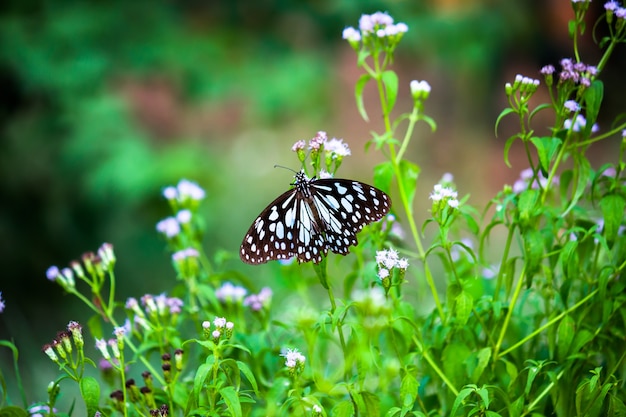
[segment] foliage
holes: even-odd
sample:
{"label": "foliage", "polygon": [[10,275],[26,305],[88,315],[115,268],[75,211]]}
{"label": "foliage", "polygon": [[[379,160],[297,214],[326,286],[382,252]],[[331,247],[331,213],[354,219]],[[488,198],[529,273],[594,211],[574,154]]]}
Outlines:
{"label": "foliage", "polygon": [[[371,113],[362,97],[365,89],[373,84],[379,95],[385,131],[373,133],[369,146],[387,157],[374,171],[374,183],[394,198],[393,215],[367,228],[353,254],[339,262],[332,255],[313,267],[322,290],[305,265],[283,263],[276,269],[276,288],[256,289],[253,278],[224,269],[229,253],[204,254],[200,242],[206,227],[198,209],[205,192],[195,184],[184,180],[163,192],[174,214],[157,225],[171,251],[178,282],[169,295],[147,295],[121,303],[116,297],[115,253],[108,243],[62,269],[51,267],[47,277],[84,302],[95,314],[86,322],[103,359],[96,361],[85,356],[82,326],[73,321],[43,350],[60,368],[61,376],[50,384],[47,399],[30,407],[55,415],[70,415],[71,410],[54,410],[65,384],[78,383],[82,399],[72,410],[82,415],[248,415],[425,416],[624,415],[624,371],[626,233],[624,219],[626,203],[626,123],[621,119],[601,134],[596,126],[605,88],[601,76],[616,45],[626,38],[626,10],[610,2],[596,25],[607,25],[610,34],[597,41],[604,54],[596,66],[583,63],[578,51],[579,38],[589,31],[584,22],[589,2],[572,2],[575,17],[569,24],[575,59],[562,59],[560,72],[550,65],[541,69],[551,102],[537,105],[532,101],[541,81],[521,76],[504,86],[509,105],[497,118],[517,117],[520,131],[507,140],[504,160],[519,141],[530,165],[514,186],[506,186],[480,212],[455,190],[452,176],[445,176],[432,192],[431,218],[418,228],[413,207],[421,167],[405,158],[416,122],[425,122],[434,130],[437,124],[424,113],[431,86],[417,79],[409,85],[414,104],[412,112],[390,119],[401,88],[392,68],[394,53],[408,27],[382,12],[362,16],[358,30],[348,27],[343,34],[357,54],[357,65],[365,71],[354,87],[357,107],[366,121]],[[620,137],[622,142],[617,159],[594,169],[585,155],[598,142]],[[313,168],[335,172],[342,161],[322,148],[308,156]],[[6,395],[5,372],[1,372],[2,415],[26,415],[26,392],[22,389],[22,407],[15,406]],[[532,119],[540,112],[552,112],[555,121],[548,131],[537,133]],[[425,282],[433,308],[418,307],[416,289]],[[491,265],[485,254],[490,249],[500,253],[499,263]],[[1,342],[12,351],[20,386],[17,351],[13,343]],[[424,229],[437,231],[430,245],[422,238]],[[499,229],[505,232],[505,244],[491,243]],[[85,374],[97,362],[101,373],[99,379]],[[302,144],[294,147],[301,162],[307,157]],[[440,277],[432,273],[435,264],[443,267]],[[319,294],[326,291],[329,303],[320,302]],[[406,224],[408,235],[398,232],[399,224]],[[143,387],[131,376],[141,372]],[[436,285],[446,286],[443,298]],[[411,260],[401,259],[394,247]],[[113,327],[114,338],[104,340]],[[341,286],[343,299],[334,293]]]}

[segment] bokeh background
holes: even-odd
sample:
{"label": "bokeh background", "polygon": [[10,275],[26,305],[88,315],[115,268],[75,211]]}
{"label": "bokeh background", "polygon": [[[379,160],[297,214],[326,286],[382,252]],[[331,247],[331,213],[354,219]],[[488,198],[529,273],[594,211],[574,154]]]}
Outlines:
{"label": "bokeh background", "polygon": [[[20,349],[20,364],[31,401],[45,398],[45,387],[58,373],[39,349],[72,319],[84,322],[92,314],[44,277],[49,265],[63,266],[106,241],[114,245],[118,258],[119,299],[169,290],[175,279],[164,244],[155,231],[156,222],[169,214],[160,190],[182,178],[194,180],[208,191],[202,210],[207,220],[206,250],[210,254],[223,250],[233,255],[224,268],[241,271],[262,283],[271,283],[271,267],[243,266],[236,254],[240,240],[257,213],[292,182],[291,172],[272,168],[277,163],[297,169],[299,163],[289,148],[298,139],[309,139],[320,129],[351,144],[353,156],[343,161],[342,176],[371,182],[371,169],[383,156],[363,150],[372,130],[382,130],[374,88],[365,91],[371,122],[361,121],[354,103],[353,87],[360,74],[354,52],[340,36],[345,26],[356,26],[361,14],[384,10],[410,27],[397,52],[396,67],[402,87],[394,115],[410,110],[409,81],[427,79],[433,90],[425,110],[440,126],[433,134],[425,125],[419,126],[407,157],[422,166],[418,198],[422,207],[418,225],[428,216],[428,193],[444,172],[453,172],[461,195],[471,194],[470,203],[480,208],[506,183],[511,184],[526,165],[519,147],[512,150],[513,169],[502,163],[503,144],[516,127],[507,119],[495,137],[494,121],[506,104],[503,86],[518,73],[538,78],[541,66],[573,56],[566,23],[572,16],[569,0],[512,1],[482,0],[402,0],[388,1],[352,0],[130,1],[36,1],[7,0],[0,7],[0,289],[7,305],[0,317],[0,339],[14,340]],[[608,85],[600,126],[608,126],[615,114],[624,111],[624,47],[618,49],[603,79]],[[597,64],[600,54],[588,35],[581,44],[584,62]],[[618,139],[594,150],[596,160],[614,160]],[[13,377],[7,349],[0,350],[0,365],[9,381]],[[604,9],[594,1],[589,18],[588,31]],[[536,127],[541,134],[551,119],[537,118]],[[537,102],[548,100],[545,91],[537,94]]]}

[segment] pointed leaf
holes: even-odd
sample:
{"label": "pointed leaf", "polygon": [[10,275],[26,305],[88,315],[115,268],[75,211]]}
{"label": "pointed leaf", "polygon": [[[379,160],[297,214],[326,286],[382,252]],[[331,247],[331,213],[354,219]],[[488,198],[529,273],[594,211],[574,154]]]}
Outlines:
{"label": "pointed leaf", "polygon": [[394,175],[392,163],[390,161],[386,161],[379,164],[375,166],[374,171],[374,185],[378,188],[387,193],[390,192],[392,180]]}
{"label": "pointed leaf", "polygon": [[367,113],[365,109],[363,97],[363,92],[365,85],[373,78],[368,74],[363,74],[356,83],[355,88],[355,96],[357,108],[362,118],[368,123],[369,120]]}
{"label": "pointed leaf", "polygon": [[561,139],[554,137],[532,137],[530,140],[535,146],[539,158],[540,166],[543,176],[547,177],[553,158],[561,143]]}
{"label": "pointed leaf", "polygon": [[609,243],[613,243],[616,238],[623,219],[626,205],[624,198],[620,195],[615,194],[611,194],[603,197],[600,202],[600,206],[602,211],[604,222],[604,235]]}
{"label": "pointed leaf", "polygon": [[590,134],[594,123],[596,123],[603,97],[603,83],[599,80],[595,79],[585,91],[583,97],[585,104],[585,113],[586,119],[585,132],[585,136],[591,135]]}
{"label": "pointed leaf", "polygon": [[100,387],[96,379],[92,377],[85,377],[80,380],[80,389],[81,395],[84,401],[86,406],[87,416],[94,416],[97,411],[99,407],[100,393]]}
{"label": "pointed leaf", "polygon": [[400,170],[402,177],[401,179],[407,196],[409,207],[412,207],[414,197],[417,184],[417,179],[420,173],[420,169],[417,165],[403,159],[400,163]]}
{"label": "pointed leaf", "polygon": [[390,114],[394,108],[397,97],[399,83],[397,74],[394,71],[389,70],[382,72],[382,80],[385,87],[386,96],[387,100],[387,114]]}
{"label": "pointed leaf", "polygon": [[233,386],[226,386],[218,390],[221,396],[227,406],[231,416],[236,417],[243,417],[240,401],[236,391]]}

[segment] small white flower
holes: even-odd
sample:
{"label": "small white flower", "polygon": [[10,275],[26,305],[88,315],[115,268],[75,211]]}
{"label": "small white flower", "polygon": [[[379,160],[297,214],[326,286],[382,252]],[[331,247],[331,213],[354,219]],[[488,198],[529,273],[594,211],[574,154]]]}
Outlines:
{"label": "small white flower", "polygon": [[285,359],[285,366],[289,368],[294,368],[299,365],[303,365],[306,361],[306,357],[299,352],[298,349],[287,349],[287,351],[281,354]]}
{"label": "small white flower", "polygon": [[180,210],[176,215],[176,220],[181,224],[185,224],[190,222],[192,215],[191,211],[186,209],[184,210]]}
{"label": "small white flower", "polygon": [[204,199],[205,195],[205,191],[200,187],[199,187],[197,183],[184,179],[179,181],[177,187],[178,195],[180,199],[187,197],[197,201]]}
{"label": "small white flower", "polygon": [[215,317],[213,324],[218,328],[224,328],[227,322],[225,318],[221,317]]}
{"label": "small white flower", "polygon": [[342,38],[351,42],[359,42],[361,39],[361,35],[359,31],[352,27],[348,27],[343,30],[342,37],[344,37]]}

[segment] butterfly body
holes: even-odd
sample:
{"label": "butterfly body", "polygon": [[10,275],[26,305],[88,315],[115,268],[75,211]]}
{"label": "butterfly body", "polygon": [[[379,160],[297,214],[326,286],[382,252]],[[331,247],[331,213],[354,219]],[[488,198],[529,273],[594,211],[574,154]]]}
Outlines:
{"label": "butterfly body", "polygon": [[294,187],[277,198],[257,217],[245,236],[240,249],[240,258],[245,262],[251,264],[260,264],[271,260],[288,259],[295,256],[299,262],[320,262],[322,258],[329,250],[342,255],[349,253],[349,246],[358,244],[356,234],[367,224],[379,220],[390,211],[391,201],[385,193],[376,188],[360,182],[346,179],[328,178],[324,179],[308,178],[303,170],[295,175]]}

